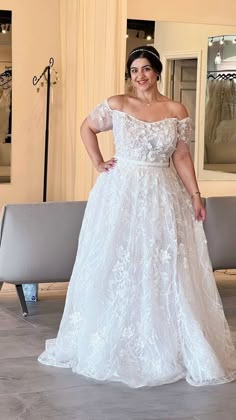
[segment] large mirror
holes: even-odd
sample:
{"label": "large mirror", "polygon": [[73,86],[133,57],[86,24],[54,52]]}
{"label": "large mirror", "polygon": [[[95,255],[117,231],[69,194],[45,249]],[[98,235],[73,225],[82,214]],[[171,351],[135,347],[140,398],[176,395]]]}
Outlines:
{"label": "large mirror", "polygon": [[216,35],[208,38],[207,84],[206,93],[205,126],[205,134],[204,138],[205,142],[204,165],[204,169],[225,172],[236,173],[236,35]]}
{"label": "large mirror", "polygon": [[0,183],[9,183],[11,179],[11,163],[12,121],[12,36],[11,38],[12,30],[12,16],[11,11],[0,10]]}

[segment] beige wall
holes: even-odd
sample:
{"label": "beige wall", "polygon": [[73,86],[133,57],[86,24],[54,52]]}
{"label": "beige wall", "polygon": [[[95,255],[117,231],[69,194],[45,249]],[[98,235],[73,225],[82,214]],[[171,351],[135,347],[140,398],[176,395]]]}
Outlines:
{"label": "beige wall", "polygon": [[[195,163],[200,188],[204,196],[236,195],[236,175],[222,173],[203,170],[203,144],[204,122],[205,86],[206,62],[207,40],[208,35],[215,35],[218,33],[236,33],[236,26],[229,25],[235,25],[236,7],[236,1],[230,0],[227,4],[227,8],[221,1],[198,1],[182,0],[175,2],[168,0],[164,2],[158,2],[155,0],[149,0],[148,8],[143,5],[142,1],[128,0],[128,18],[154,20],[159,21],[158,49],[161,49],[160,53],[185,53],[193,51],[198,52],[201,59],[199,89],[200,87],[199,108],[198,132],[199,136],[197,147],[197,160]],[[180,22],[186,22],[182,26]],[[187,23],[195,23],[192,25]],[[175,24],[172,22],[179,22]]]}
{"label": "beige wall", "polygon": [[228,0],[226,4],[221,0],[180,0],[176,1],[172,0],[150,0],[146,3],[141,0],[128,0],[127,16],[131,19],[141,19],[178,22],[203,23],[210,24],[235,25],[236,8],[236,4],[235,0]]}
{"label": "beige wall", "polygon": [[[43,0],[39,1],[25,0],[1,0],[1,10],[12,10],[12,24],[13,30],[12,34],[13,46],[12,56],[13,66],[13,89],[12,168],[11,184],[0,184],[0,207],[5,203],[42,201],[42,186],[45,118],[45,106],[46,90],[44,86],[38,94],[32,84],[33,75],[40,75],[47,64],[50,57],[53,56],[55,60],[55,67],[60,71],[60,57],[59,0]],[[50,145],[51,157],[50,162],[49,197],[56,197],[60,194],[59,187],[59,175],[60,157],[56,153],[56,142],[60,140],[60,126],[58,120],[59,99],[57,87],[54,88],[54,103],[51,109],[51,122]]]}

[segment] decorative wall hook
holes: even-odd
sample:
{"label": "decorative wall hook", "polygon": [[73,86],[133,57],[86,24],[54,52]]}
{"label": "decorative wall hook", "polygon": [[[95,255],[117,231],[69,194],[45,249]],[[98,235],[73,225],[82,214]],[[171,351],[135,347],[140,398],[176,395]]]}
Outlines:
{"label": "decorative wall hook", "polygon": [[40,80],[41,80],[44,75],[45,77],[45,75],[52,66],[53,68],[54,62],[54,60],[52,56],[49,60],[49,65],[45,67],[44,71],[43,71],[39,77],[35,76],[33,78],[33,85],[36,86]]}

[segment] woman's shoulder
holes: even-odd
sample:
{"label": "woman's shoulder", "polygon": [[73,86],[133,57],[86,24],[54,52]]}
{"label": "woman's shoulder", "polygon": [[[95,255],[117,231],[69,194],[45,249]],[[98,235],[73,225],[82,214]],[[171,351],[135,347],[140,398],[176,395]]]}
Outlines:
{"label": "woman's shoulder", "polygon": [[123,111],[123,110],[125,106],[129,100],[129,95],[123,94],[119,95],[116,95],[112,96],[107,99],[108,106],[113,110]]}
{"label": "woman's shoulder", "polygon": [[185,106],[181,103],[177,101],[171,100],[168,101],[168,106],[172,114],[180,120],[189,117],[188,112]]}

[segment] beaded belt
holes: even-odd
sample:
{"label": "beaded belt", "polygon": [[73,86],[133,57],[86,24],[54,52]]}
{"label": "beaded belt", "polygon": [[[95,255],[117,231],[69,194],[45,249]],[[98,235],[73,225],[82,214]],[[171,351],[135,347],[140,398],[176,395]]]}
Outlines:
{"label": "beaded belt", "polygon": [[160,162],[162,161],[157,162],[153,161],[153,162],[148,161],[144,161],[128,159],[122,157],[116,156],[114,157],[117,159],[117,163],[121,162],[122,164],[123,162],[126,163],[131,164],[139,166],[145,166],[162,167],[168,167],[170,166],[170,162],[168,161]]}

